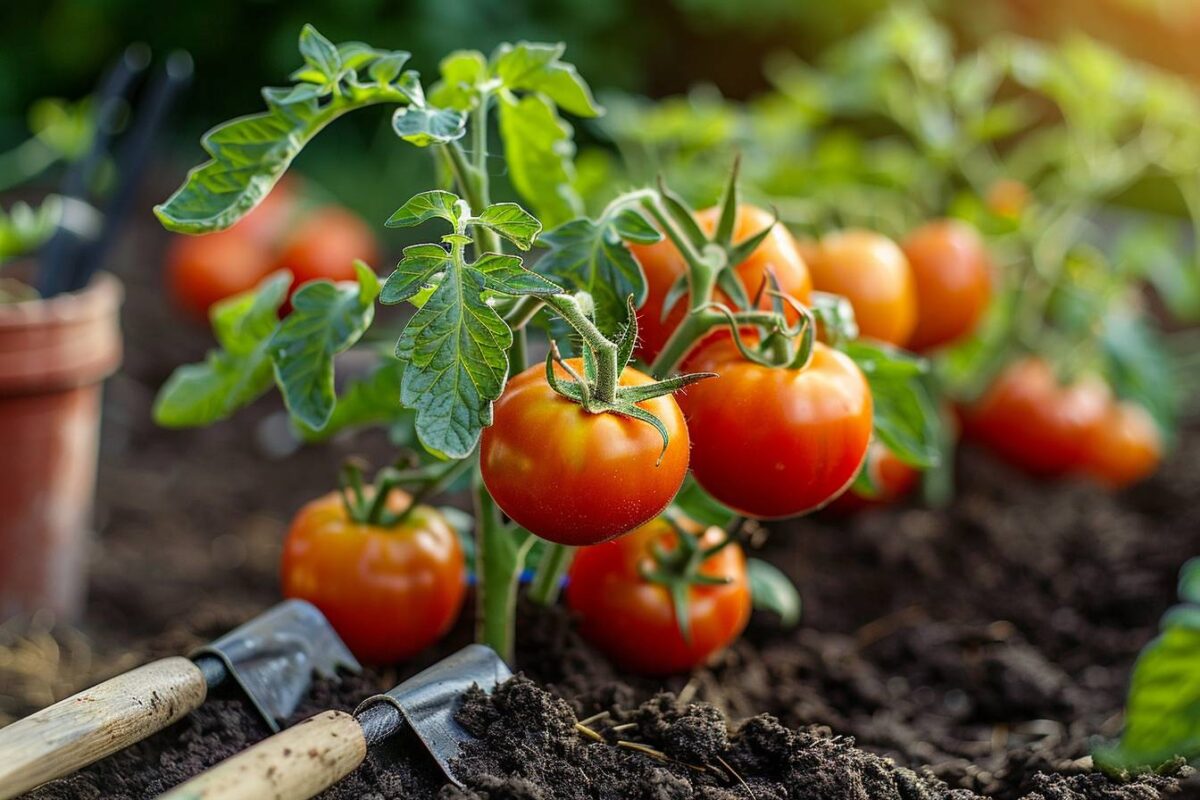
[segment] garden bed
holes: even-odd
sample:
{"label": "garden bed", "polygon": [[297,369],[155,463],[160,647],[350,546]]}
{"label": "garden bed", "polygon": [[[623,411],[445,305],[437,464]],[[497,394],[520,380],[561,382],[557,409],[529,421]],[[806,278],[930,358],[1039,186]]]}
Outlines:
{"label": "garden bed", "polygon": [[[912,508],[870,512],[848,520],[819,518],[774,525],[762,534],[759,552],[794,578],[805,600],[804,621],[787,632],[757,614],[746,636],[710,668],[664,682],[675,698],[653,700],[661,682],[624,677],[576,638],[564,613],[522,608],[518,667],[533,681],[509,685],[494,703],[476,702],[467,710],[483,739],[463,765],[479,797],[739,797],[916,798],[945,796],[953,790],[1005,798],[1142,798],[1200,796],[1196,778],[1148,778],[1124,785],[1090,772],[1090,737],[1116,735],[1130,666],[1172,599],[1181,562],[1200,551],[1200,439],[1193,428],[1157,478],[1116,497],[1082,484],[1033,482],[968,449],[962,456],[959,500],[945,513]],[[186,650],[276,601],[278,554],[285,521],[304,500],[327,490],[342,454],[388,450],[375,439],[343,441],[272,461],[260,443],[271,403],[206,432],[182,433],[154,429],[148,412],[154,390],[172,365],[196,356],[205,346],[204,334],[179,328],[155,297],[157,286],[130,285],[126,368],[109,386],[99,504],[102,533],[93,558],[92,606],[82,635],[35,621],[0,629],[0,712],[9,720],[86,683],[153,657]],[[267,731],[236,698],[219,696],[175,727],[78,775],[34,793],[34,798],[147,798],[262,737]],[[453,796],[408,741],[399,741],[327,796],[366,798]],[[300,713],[353,705],[468,641],[471,621],[465,618],[445,642],[413,663],[317,687]],[[613,743],[618,720],[639,723],[619,735],[667,754],[669,761]],[[572,727],[573,719],[610,712],[594,726],[609,743],[590,741]],[[726,718],[735,734],[725,743]]]}

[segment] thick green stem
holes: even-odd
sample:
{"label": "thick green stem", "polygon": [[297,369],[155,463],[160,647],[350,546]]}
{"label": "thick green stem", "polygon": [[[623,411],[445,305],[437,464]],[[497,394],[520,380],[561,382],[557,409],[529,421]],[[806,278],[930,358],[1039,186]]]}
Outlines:
{"label": "thick green stem", "polygon": [[541,298],[530,296],[521,298],[508,309],[503,315],[508,326],[515,331],[524,327],[532,320],[545,304]]}
{"label": "thick green stem", "polygon": [[513,328],[513,342],[509,351],[509,374],[515,374],[523,371],[528,367],[527,332],[524,327]]}
{"label": "thick green stem", "polygon": [[[499,511],[483,483],[477,470],[475,477],[474,491],[476,516],[476,640],[491,647],[507,662],[512,663],[515,638],[515,612],[519,580],[527,553],[533,542],[531,535],[508,529],[502,524]],[[524,535],[518,542],[516,537]]]}
{"label": "thick green stem", "polygon": [[593,395],[598,402],[609,404],[614,403],[622,365],[618,363],[618,345],[607,338],[583,312],[575,298],[566,294],[545,297],[545,302],[576,330],[595,356],[596,366],[596,383]]}
{"label": "thick green stem", "polygon": [[574,556],[575,548],[557,543],[548,543],[528,593],[531,600],[543,606],[551,606],[557,601],[560,591],[563,578]]}

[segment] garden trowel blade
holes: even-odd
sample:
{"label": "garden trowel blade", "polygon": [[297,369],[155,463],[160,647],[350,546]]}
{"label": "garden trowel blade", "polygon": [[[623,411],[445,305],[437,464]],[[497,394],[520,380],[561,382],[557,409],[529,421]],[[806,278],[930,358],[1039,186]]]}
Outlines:
{"label": "garden trowel blade", "polygon": [[279,604],[222,637],[190,654],[193,661],[201,656],[214,656],[222,661],[233,679],[242,689],[273,731],[279,732],[281,723],[292,715],[311,684],[313,673],[325,678],[336,679],[339,668],[359,673],[361,667],[321,612],[313,605],[303,600],[291,599]]}
{"label": "garden trowel blade", "polygon": [[452,771],[451,763],[459,754],[461,746],[474,737],[454,719],[462,694],[474,684],[490,694],[498,685],[513,676],[511,671],[494,650],[484,645],[472,644],[400,684],[385,694],[370,698],[360,705],[355,715],[378,703],[387,703],[397,708],[448,778],[457,785],[462,785]]}

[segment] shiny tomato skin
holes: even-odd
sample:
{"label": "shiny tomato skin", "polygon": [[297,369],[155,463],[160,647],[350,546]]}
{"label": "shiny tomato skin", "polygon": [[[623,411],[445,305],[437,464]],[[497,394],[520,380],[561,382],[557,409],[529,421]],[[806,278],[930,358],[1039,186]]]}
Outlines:
{"label": "shiny tomato skin", "polygon": [[1153,417],[1143,407],[1131,402],[1114,402],[1104,416],[1089,429],[1086,438],[1083,466],[1083,472],[1104,485],[1116,489],[1123,488],[1138,482],[1152,474],[1161,462],[1163,451],[1162,435]]}
{"label": "shiny tomato skin", "polygon": [[[635,355],[646,363],[652,362],[685,316],[689,302],[686,294],[678,300],[664,319],[662,311],[667,294],[677,279],[686,272],[686,263],[673,243],[665,238],[652,245],[630,245],[631,251],[642,267],[647,279],[647,300],[637,312],[639,340]],[[812,282],[795,240],[783,224],[777,224],[750,256],[735,268],[739,278],[748,295],[753,299],[769,272],[774,272],[782,290],[803,304],[808,304],[811,298]],[[737,243],[754,235],[772,222],[774,218],[769,212],[751,205],[741,205],[738,210],[732,240]],[[714,207],[697,212],[696,218],[701,228],[711,234],[719,221],[720,209]],[[714,295],[714,301],[734,307],[732,300],[719,289]],[[771,308],[771,298],[764,296],[759,306],[765,309]]]}
{"label": "shiny tomato skin", "polygon": [[[349,518],[339,493],[334,492],[306,504],[295,517],[284,544],[282,560],[282,588],[285,597],[306,599],[318,607],[358,659],[371,663],[389,663],[408,658],[435,642],[449,630],[457,619],[466,593],[466,566],[458,537],[442,515],[431,507],[419,506],[405,522],[392,529],[357,523]],[[396,513],[407,507],[410,498],[394,489],[387,504]]]}
{"label": "shiny tomato skin", "polygon": [[174,304],[196,319],[205,320],[210,307],[223,299],[252,289],[272,270],[270,252],[251,239],[232,229],[198,236],[183,235],[172,237],[166,255],[166,280],[168,293]]}
{"label": "shiny tomato skin", "polygon": [[[638,565],[652,563],[649,546],[656,541],[671,550],[675,545],[677,536],[666,521],[658,517],[617,540],[578,550],[570,568],[566,594],[567,604],[578,617],[582,635],[624,669],[641,674],[659,676],[687,671],[703,664],[738,637],[750,619],[751,603],[744,553],[736,543],[727,546],[702,564],[698,571],[703,575],[731,578],[731,582],[717,586],[693,586],[689,588],[690,644],[680,633],[668,588],[641,578]],[[723,534],[719,528],[711,528],[701,536],[701,546],[714,546]]]}
{"label": "shiny tomato skin", "polygon": [[981,398],[963,411],[964,434],[969,438],[982,443],[1005,460],[1032,474],[1049,476],[1060,475],[1080,467],[1084,461],[1086,436],[1089,430],[1103,419],[1111,401],[1108,387],[1097,378],[1085,378],[1067,386],[1060,384],[1051,366],[1039,357],[1026,357],[1014,362],[1004,369]]}
{"label": "shiny tomato skin", "polygon": [[712,371],[719,376],[688,387],[680,398],[692,439],[691,467],[696,480],[714,497],[745,516],[764,519],[789,517],[819,508],[840,494],[853,480],[867,452],[872,430],[873,401],[864,375],[849,357],[818,342],[814,344],[811,362],[801,369],[769,368],[745,360],[729,338],[715,341],[696,351],[686,364],[687,371]]}
{"label": "shiny tomato skin", "polygon": [[920,471],[899,459],[886,445],[878,441],[872,441],[868,451],[866,467],[871,473],[876,491],[874,496],[859,494],[853,486],[834,500],[829,506],[829,510],[835,513],[852,513],[869,508],[884,506],[898,502],[907,496],[916,486],[920,476]]}
{"label": "shiny tomato skin", "polygon": [[850,229],[829,234],[822,238],[809,265],[814,289],[844,296],[852,304],[861,336],[900,346],[906,344],[917,324],[917,294],[912,272],[902,250],[896,243],[881,234],[859,229]]}
{"label": "shiny tomato skin", "polygon": [[300,220],[280,251],[276,268],[289,270],[294,276],[293,288],[310,281],[323,278],[333,281],[352,281],[357,278],[352,263],[358,258],[373,266],[378,258],[378,247],[371,229],[358,217],[345,209],[331,206],[318,209]]}
{"label": "shiny tomato skin", "polygon": [[951,343],[970,334],[974,330],[985,311],[991,294],[990,266],[985,245],[979,233],[967,223],[955,220],[945,219],[930,222],[916,229],[907,237],[902,246],[914,278],[917,302],[917,323],[907,342],[908,348],[919,352]]}
{"label": "shiny tomato skin", "polygon": [[[549,541],[575,546],[594,544],[616,537],[652,519],[666,507],[681,486],[688,467],[689,437],[683,414],[670,394],[638,404],[659,418],[668,430],[670,443],[664,454],[662,437],[651,424],[611,413],[589,413],[579,405],[555,393],[546,381],[544,365],[534,366],[514,377],[494,407],[493,424],[484,430],[481,443],[481,471],[487,488],[503,513],[528,530]],[[640,385],[651,382],[651,378],[627,366],[621,376],[621,385]],[[582,375],[582,360],[570,359],[566,362]],[[566,381],[569,375],[556,364],[556,374]]]}

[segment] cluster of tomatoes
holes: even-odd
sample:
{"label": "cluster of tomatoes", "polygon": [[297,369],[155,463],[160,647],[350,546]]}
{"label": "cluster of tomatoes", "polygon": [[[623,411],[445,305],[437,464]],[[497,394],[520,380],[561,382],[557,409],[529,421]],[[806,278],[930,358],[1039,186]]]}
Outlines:
{"label": "cluster of tomatoes", "polygon": [[[898,499],[915,484],[917,472],[872,438],[873,399],[865,376],[847,355],[817,340],[804,363],[776,367],[749,359],[726,327],[703,336],[683,360],[682,371],[716,373],[678,393],[639,402],[666,429],[667,444],[655,427],[625,415],[590,412],[556,392],[541,364],[511,378],[479,445],[481,478],[498,506],[514,522],[547,541],[578,548],[570,568],[566,596],[584,635],[620,664],[639,673],[664,674],[694,667],[738,637],[749,619],[751,604],[745,555],[724,531],[663,514],[689,472],[708,493],[743,516],[766,519],[795,516],[837,501],[843,509]],[[971,334],[988,304],[992,286],[987,252],[977,232],[965,223],[941,219],[917,228],[901,244],[863,229],[837,232],[813,242],[800,242],[778,225],[734,271],[750,297],[769,279],[797,304],[809,305],[815,289],[848,298],[863,336],[926,354]],[[452,625],[462,604],[467,571],[454,533],[438,511],[422,506],[393,531],[354,522],[336,493],[305,508],[294,522],[284,554],[284,593],[311,600],[324,610],[354,651],[366,660],[389,661],[409,656],[438,638]],[[1012,363],[980,401],[960,412],[965,433],[1039,475],[1084,471],[1121,486],[1152,471],[1160,453],[1156,426],[1140,408],[1114,401],[1102,382],[1087,380],[1063,387],[1046,363],[1033,358]],[[664,311],[668,296],[688,267],[675,245],[666,240],[631,247],[646,276],[649,297],[636,314],[640,335],[635,354],[648,364],[662,350],[688,311],[686,296]],[[746,239],[773,221],[763,209],[742,205],[736,218],[734,241]],[[869,500],[847,491],[861,468],[869,471],[876,491]],[[627,388],[651,383],[650,376],[627,366],[619,378]],[[585,370],[578,359],[553,365],[562,380]],[[713,208],[696,215],[701,229],[711,233],[720,214]],[[756,332],[742,332],[742,346],[756,345]],[[733,305],[720,290],[714,300]],[[399,508],[410,501],[397,492]]]}
{"label": "cluster of tomatoes", "polygon": [[371,228],[353,213],[334,205],[314,206],[302,197],[295,182],[284,180],[253,210],[230,229],[201,236],[174,236],[166,255],[168,291],[174,303],[195,318],[205,321],[210,307],[221,300],[253,289],[266,275],[283,268],[293,273],[293,289],[308,281],[325,278],[334,281],[355,280],[353,262],[357,259],[374,264],[379,250]]}

